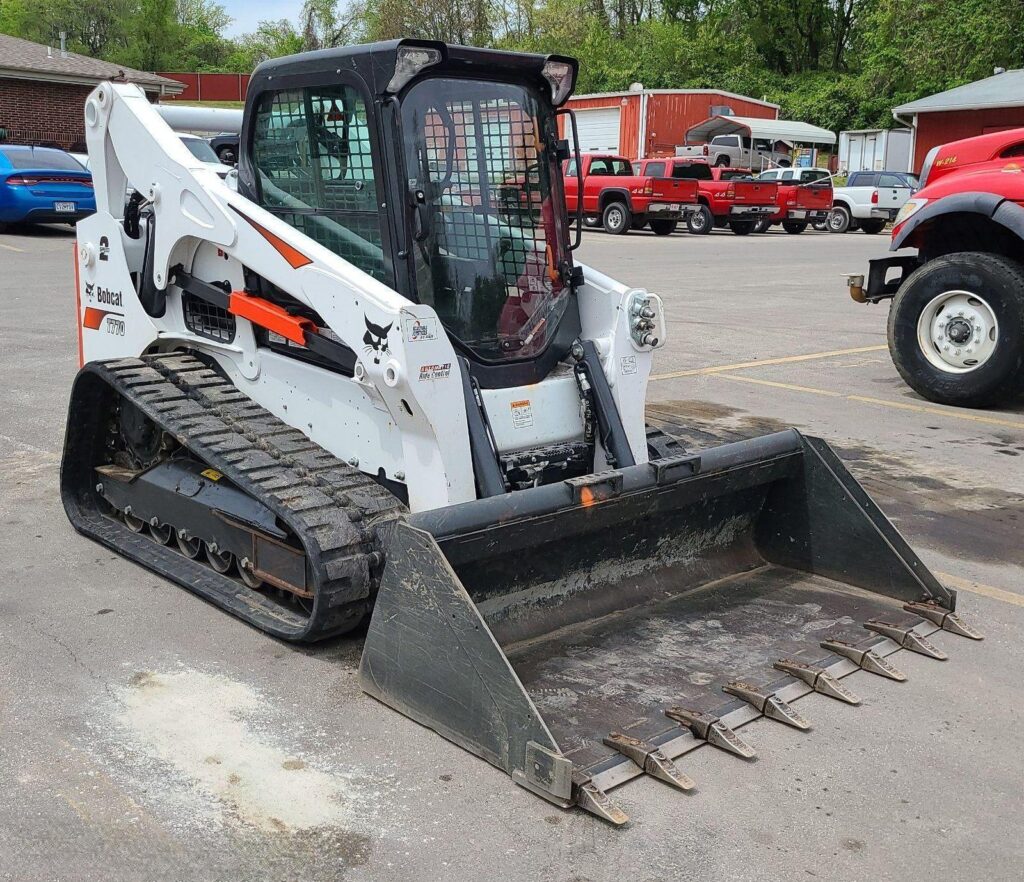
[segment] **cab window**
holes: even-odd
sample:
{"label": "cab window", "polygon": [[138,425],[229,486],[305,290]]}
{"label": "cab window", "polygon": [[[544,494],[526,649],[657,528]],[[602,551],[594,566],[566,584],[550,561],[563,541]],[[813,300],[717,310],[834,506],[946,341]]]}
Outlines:
{"label": "cab window", "polygon": [[644,168],[644,174],[648,176],[657,177],[665,177],[665,162],[648,162]]}
{"label": "cab window", "polygon": [[902,179],[895,175],[887,174],[881,174],[879,181],[879,186],[890,188],[907,188],[907,184]]}
{"label": "cab window", "polygon": [[772,170],[761,173],[758,177],[758,180],[769,181],[777,181],[779,178],[779,172],[776,170]]}
{"label": "cab window", "polygon": [[374,171],[369,124],[363,96],[349,85],[334,85],[267,93],[260,98],[255,121],[252,150],[259,181],[260,205],[379,281],[390,281],[391,271],[385,259],[377,187]]}
{"label": "cab window", "polygon": [[790,181],[794,179],[795,172],[791,169],[786,169],[781,175],[780,180],[785,181]]}
{"label": "cab window", "polygon": [[673,166],[672,177],[678,179],[709,180],[713,180],[713,175],[709,166],[705,163],[678,163]]}

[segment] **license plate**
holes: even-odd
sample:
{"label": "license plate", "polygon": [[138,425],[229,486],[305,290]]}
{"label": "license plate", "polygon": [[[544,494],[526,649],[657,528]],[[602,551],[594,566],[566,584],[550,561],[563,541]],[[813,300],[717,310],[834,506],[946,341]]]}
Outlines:
{"label": "license plate", "polygon": [[59,213],[74,213],[76,210],[76,203],[60,201],[53,203],[54,210]]}
{"label": "license plate", "polygon": [[672,211],[679,211],[680,209],[680,204],[676,203],[674,204],[670,204],[669,206],[669,210]]}
{"label": "license plate", "polygon": [[807,212],[803,210],[795,210],[790,212],[790,216],[794,218],[806,218]]}

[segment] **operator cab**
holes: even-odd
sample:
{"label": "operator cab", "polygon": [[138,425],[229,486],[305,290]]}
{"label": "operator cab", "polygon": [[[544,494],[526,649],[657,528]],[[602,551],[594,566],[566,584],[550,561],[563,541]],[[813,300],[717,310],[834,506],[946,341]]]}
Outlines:
{"label": "operator cab", "polygon": [[482,386],[505,386],[539,381],[567,354],[580,329],[560,167],[569,150],[559,136],[557,109],[571,94],[578,68],[575,60],[414,41],[399,41],[321,51],[265,63],[257,69],[250,84],[240,147],[239,191],[332,251],[412,301],[430,304]]}

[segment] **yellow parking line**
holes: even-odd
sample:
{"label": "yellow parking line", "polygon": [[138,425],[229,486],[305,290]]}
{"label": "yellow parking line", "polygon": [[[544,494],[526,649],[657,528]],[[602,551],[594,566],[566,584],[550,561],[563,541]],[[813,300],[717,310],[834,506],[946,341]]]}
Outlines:
{"label": "yellow parking line", "polygon": [[884,350],[888,348],[885,344],[867,346],[758,360],[748,362],[686,370],[651,375],[649,380],[661,380],[700,375],[715,374],[762,366],[800,362]]}
{"label": "yellow parking line", "polygon": [[984,596],[1014,605],[1024,607],[1024,595],[1019,594],[971,580],[967,580],[947,573],[935,572],[937,578],[955,589]]}
{"label": "yellow parking line", "polygon": [[24,250],[13,246],[7,245],[3,243],[0,243],[0,248],[4,248],[4,249],[20,253],[25,253]]}
{"label": "yellow parking line", "polygon": [[755,378],[744,375],[734,374],[723,374],[721,379],[744,382],[748,383],[793,391],[804,392],[830,397],[834,397],[838,398],[845,397],[842,393],[817,388]]}
{"label": "yellow parking line", "polygon": [[826,397],[841,398],[851,401],[916,412],[937,415],[957,419],[1024,430],[1024,421],[1008,419],[965,412],[961,410],[948,409],[905,402],[898,402],[864,396],[849,395],[829,390],[755,378],[743,375],[730,373],[718,375],[723,379],[748,383],[791,391],[814,394]]}
{"label": "yellow parking line", "polygon": [[849,400],[924,413],[953,417],[974,422],[1024,429],[1024,421],[1009,420],[1000,418],[951,410],[905,402],[896,402],[864,396],[850,395],[846,396]]}

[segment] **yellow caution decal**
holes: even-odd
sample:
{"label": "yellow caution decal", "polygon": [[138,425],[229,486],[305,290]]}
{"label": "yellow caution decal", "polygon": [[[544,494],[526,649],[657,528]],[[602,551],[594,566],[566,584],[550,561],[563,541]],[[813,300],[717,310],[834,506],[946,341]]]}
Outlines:
{"label": "yellow caution decal", "polygon": [[212,468],[209,468],[202,471],[201,474],[212,481],[219,481],[223,477],[222,473]]}

